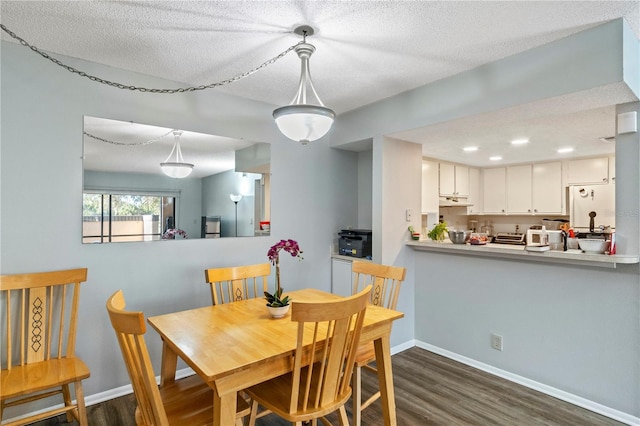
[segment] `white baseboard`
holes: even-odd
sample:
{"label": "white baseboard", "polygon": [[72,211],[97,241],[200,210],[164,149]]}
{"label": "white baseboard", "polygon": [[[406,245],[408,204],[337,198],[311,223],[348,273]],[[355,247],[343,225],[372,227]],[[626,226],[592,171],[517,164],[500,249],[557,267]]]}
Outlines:
{"label": "white baseboard", "polygon": [[640,418],[634,416],[558,389],[529,379],[458,354],[421,341],[415,340],[415,346],[462,363],[486,372],[532,389],[610,418],[623,423],[636,426],[640,425]]}
{"label": "white baseboard", "polygon": [[416,346],[416,341],[412,339],[408,341],[401,344],[395,346],[390,349],[391,356],[401,352]]}

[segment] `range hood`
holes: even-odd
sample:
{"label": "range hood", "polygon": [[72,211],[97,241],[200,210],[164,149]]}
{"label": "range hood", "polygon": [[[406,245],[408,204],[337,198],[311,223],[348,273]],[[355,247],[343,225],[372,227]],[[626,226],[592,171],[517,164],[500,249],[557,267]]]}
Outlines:
{"label": "range hood", "polygon": [[473,206],[473,204],[466,201],[468,200],[464,199],[448,198],[446,199],[440,199],[439,202],[439,206],[442,207],[464,207]]}

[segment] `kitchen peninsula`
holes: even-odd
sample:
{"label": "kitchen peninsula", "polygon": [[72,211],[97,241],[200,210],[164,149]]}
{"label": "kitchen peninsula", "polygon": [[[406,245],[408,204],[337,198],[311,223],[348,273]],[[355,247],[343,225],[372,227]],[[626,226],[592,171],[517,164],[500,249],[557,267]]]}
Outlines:
{"label": "kitchen peninsula", "polygon": [[640,263],[640,256],[634,255],[613,255],[584,253],[580,250],[533,252],[526,251],[524,246],[517,246],[497,244],[488,244],[480,246],[475,246],[467,244],[454,244],[450,242],[434,242],[426,240],[408,241],[405,244],[415,250],[436,252],[467,256],[477,256],[492,257],[498,259],[509,259],[527,262],[538,262],[551,263],[574,264],[597,267],[615,268],[617,264],[635,264]]}

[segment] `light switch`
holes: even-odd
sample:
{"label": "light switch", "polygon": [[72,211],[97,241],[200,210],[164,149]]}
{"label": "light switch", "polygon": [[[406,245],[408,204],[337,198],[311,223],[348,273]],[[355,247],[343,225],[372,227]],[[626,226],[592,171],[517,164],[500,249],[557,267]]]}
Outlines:
{"label": "light switch", "polygon": [[412,218],[412,213],[411,209],[406,209],[406,220],[407,222],[411,222]]}

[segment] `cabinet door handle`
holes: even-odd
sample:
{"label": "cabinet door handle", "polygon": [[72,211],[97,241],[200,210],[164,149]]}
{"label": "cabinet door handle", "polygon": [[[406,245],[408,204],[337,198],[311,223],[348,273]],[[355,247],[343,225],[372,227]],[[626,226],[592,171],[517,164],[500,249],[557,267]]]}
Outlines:
{"label": "cabinet door handle", "polygon": [[503,209],[500,211],[504,213],[506,211]]}
{"label": "cabinet door handle", "polygon": [[529,212],[531,212],[531,209],[526,210]]}
{"label": "cabinet door handle", "polygon": [[608,178],[603,178],[603,180],[602,178],[603,182],[606,182],[604,183],[608,182]]}
{"label": "cabinet door handle", "polygon": [[534,209],[534,212],[538,212],[538,210],[536,209]]}

